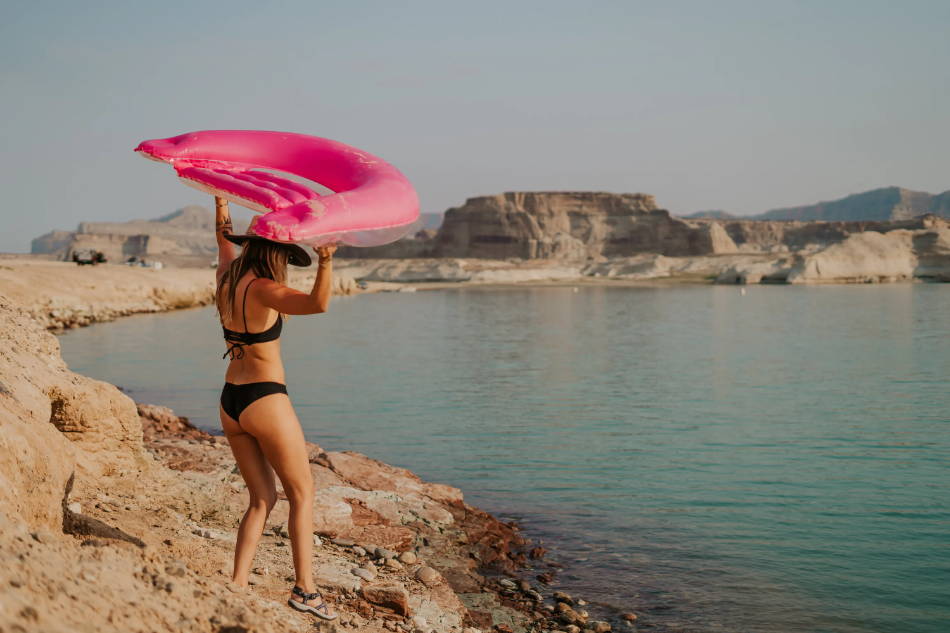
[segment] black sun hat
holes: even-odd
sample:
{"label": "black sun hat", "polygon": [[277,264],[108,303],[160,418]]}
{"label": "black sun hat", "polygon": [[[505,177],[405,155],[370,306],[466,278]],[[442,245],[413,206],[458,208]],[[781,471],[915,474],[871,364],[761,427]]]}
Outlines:
{"label": "black sun hat", "polygon": [[240,235],[228,234],[224,235],[225,239],[237,245],[242,245],[250,241],[260,241],[269,242],[283,247],[288,251],[290,264],[301,267],[306,267],[310,266],[312,261],[311,257],[304,248],[297,244],[278,242],[264,238],[253,233],[253,223],[248,229],[246,234]]}

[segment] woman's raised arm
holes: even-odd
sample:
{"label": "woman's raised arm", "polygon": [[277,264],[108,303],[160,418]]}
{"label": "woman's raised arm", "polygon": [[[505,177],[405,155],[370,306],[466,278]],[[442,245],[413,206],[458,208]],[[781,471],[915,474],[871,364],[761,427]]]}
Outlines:
{"label": "woman's raised arm", "polygon": [[261,303],[284,314],[295,315],[315,314],[327,311],[332,293],[332,256],[337,246],[325,246],[315,249],[318,255],[317,271],[313,287],[310,293],[305,293],[270,280],[254,285],[252,291]]}
{"label": "woman's raised arm", "polygon": [[217,277],[219,280],[224,271],[226,271],[236,256],[235,251],[235,245],[223,237],[233,232],[233,227],[229,212],[228,201],[220,197],[215,197],[216,216],[215,225],[216,239],[218,247],[218,256]]}

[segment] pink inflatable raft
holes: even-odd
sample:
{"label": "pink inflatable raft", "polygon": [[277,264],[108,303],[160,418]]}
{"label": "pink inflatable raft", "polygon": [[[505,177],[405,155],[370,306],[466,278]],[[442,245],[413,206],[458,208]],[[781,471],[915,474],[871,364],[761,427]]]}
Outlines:
{"label": "pink inflatable raft", "polygon": [[[368,153],[332,140],[299,134],[267,131],[194,131],[170,138],[144,141],[134,150],[147,158],[171,164],[184,184],[263,213],[254,224],[254,231],[263,237],[277,241],[308,244],[315,246],[337,243],[363,247],[385,244],[405,235],[419,216],[419,201],[413,186],[395,167]],[[320,184],[335,193],[321,195],[305,184],[278,174],[274,171],[295,175]]]}

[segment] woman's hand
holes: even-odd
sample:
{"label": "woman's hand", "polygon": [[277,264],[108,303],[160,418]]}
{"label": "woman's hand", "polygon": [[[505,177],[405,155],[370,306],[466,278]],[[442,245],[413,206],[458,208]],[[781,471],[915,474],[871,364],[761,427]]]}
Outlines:
{"label": "woman's hand", "polygon": [[337,244],[332,244],[313,248],[321,262],[328,261],[332,260],[333,255],[337,248]]}

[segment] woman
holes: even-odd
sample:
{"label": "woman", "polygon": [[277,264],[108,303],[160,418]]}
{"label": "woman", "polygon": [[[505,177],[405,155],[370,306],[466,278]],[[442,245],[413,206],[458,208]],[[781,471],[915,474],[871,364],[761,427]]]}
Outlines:
{"label": "woman", "polygon": [[[326,246],[315,249],[319,258],[314,286],[309,294],[285,286],[287,263],[307,267],[312,259],[301,246],[278,243],[253,235],[253,221],[247,235],[233,235],[226,199],[216,198],[216,235],[219,252],[216,301],[228,347],[225,357],[231,356],[220,401],[221,424],[249,492],[249,505],[238,530],[232,580],[237,587],[246,587],[253,558],[268,516],[277,499],[274,473],[279,477],[290,506],[289,527],[296,581],[289,599],[290,606],[330,621],[338,616],[316,591],[311,569],[313,539],[312,520],[314,490],[304,436],[287,393],[279,345],[282,316],[326,313],[332,292],[332,257],[336,246]],[[243,244],[243,252],[236,257],[233,244]]]}

